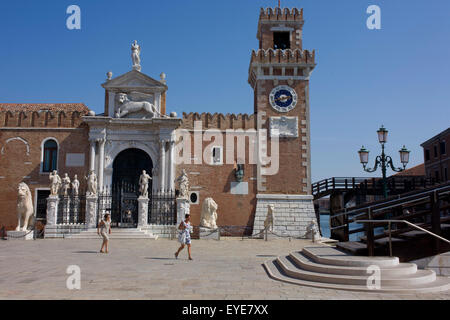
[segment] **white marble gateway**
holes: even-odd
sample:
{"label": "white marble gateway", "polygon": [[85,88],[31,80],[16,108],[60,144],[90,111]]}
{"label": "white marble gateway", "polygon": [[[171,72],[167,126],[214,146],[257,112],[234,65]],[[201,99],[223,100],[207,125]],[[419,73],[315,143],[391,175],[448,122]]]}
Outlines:
{"label": "white marble gateway", "polygon": [[112,185],[113,164],[115,157],[124,150],[134,148],[146,152],[154,165],[152,177],[154,190],[174,190],[175,170],[174,152],[175,132],[182,120],[178,118],[162,115],[161,98],[167,89],[165,80],[156,80],[135,69],[127,73],[112,79],[108,79],[106,83],[101,85],[105,88],[107,100],[105,108],[106,114],[84,117],[85,122],[89,125],[90,155],[90,170],[94,170],[98,177],[98,187],[101,191],[103,187]]}

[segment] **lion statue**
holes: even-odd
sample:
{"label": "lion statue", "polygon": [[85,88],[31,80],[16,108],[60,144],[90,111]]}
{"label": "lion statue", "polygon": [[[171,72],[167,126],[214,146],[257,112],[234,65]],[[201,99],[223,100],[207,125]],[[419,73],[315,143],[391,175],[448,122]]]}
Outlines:
{"label": "lion statue", "polygon": [[22,181],[18,186],[17,214],[18,218],[18,223],[16,231],[26,231],[28,228],[28,226],[33,224],[34,212],[31,192],[27,184]]}
{"label": "lion statue", "polygon": [[129,99],[127,94],[123,93],[118,93],[118,104],[115,115],[117,118],[121,118],[129,114],[138,112],[143,111],[148,114],[147,118],[153,118],[159,114],[154,105],[147,101],[132,101]]}
{"label": "lion statue", "polygon": [[217,223],[216,225],[218,204],[211,198],[209,197],[204,200],[202,207],[200,225],[200,227],[210,228],[211,229],[217,229]]}

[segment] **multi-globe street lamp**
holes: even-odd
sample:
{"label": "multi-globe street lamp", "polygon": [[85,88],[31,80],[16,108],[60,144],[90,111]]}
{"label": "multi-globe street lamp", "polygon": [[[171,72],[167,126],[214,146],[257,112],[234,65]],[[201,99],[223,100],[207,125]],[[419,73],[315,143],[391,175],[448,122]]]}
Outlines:
{"label": "multi-globe street lamp", "polygon": [[381,155],[377,156],[375,160],[374,168],[368,168],[367,165],[369,161],[369,152],[364,146],[358,151],[361,163],[362,163],[364,171],[369,172],[375,172],[380,164],[381,166],[383,181],[383,194],[385,199],[388,196],[386,172],[389,167],[396,172],[400,172],[405,170],[409,160],[410,151],[404,146],[400,151],[399,149],[400,156],[400,160],[404,168],[396,168],[391,157],[385,154],[385,148],[384,146],[387,141],[388,130],[382,126],[377,132],[380,145],[381,143],[382,151]]}

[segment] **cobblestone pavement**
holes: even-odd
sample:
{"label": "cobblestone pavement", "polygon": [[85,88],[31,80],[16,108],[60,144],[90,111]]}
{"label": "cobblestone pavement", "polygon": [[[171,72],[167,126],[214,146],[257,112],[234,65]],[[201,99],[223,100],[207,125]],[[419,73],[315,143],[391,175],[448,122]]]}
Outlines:
{"label": "cobblestone pavement", "polygon": [[[219,240],[193,240],[192,252],[194,261],[187,260],[186,248],[177,261],[173,256],[179,244],[173,240],[112,240],[109,254],[99,254],[100,240],[72,240],[0,241],[0,299],[186,299],[190,300],[205,299],[353,299],[450,299],[450,292],[434,294],[394,295],[318,289],[287,284],[270,279],[261,264],[265,261],[301,248],[312,243],[305,240],[273,240],[269,241],[233,238]],[[78,265],[81,269],[81,290],[68,290],[65,282],[69,276],[66,272],[68,265]]]}

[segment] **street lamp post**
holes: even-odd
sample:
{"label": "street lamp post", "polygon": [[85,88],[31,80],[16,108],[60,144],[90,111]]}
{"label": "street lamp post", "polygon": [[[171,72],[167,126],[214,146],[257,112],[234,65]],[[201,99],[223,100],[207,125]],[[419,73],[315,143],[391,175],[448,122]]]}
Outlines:
{"label": "street lamp post", "polygon": [[382,126],[377,132],[380,145],[381,143],[382,151],[381,155],[377,156],[375,162],[374,168],[368,168],[367,165],[369,158],[369,151],[364,148],[364,146],[358,151],[360,158],[360,162],[362,163],[364,171],[369,172],[375,172],[378,168],[379,165],[381,165],[383,184],[383,193],[385,199],[388,195],[387,184],[387,178],[386,173],[389,166],[393,171],[398,172],[404,171],[409,161],[409,156],[410,152],[405,146],[399,151],[400,155],[400,159],[403,166],[403,168],[396,168],[391,157],[385,154],[385,144],[387,141],[388,131]]}

